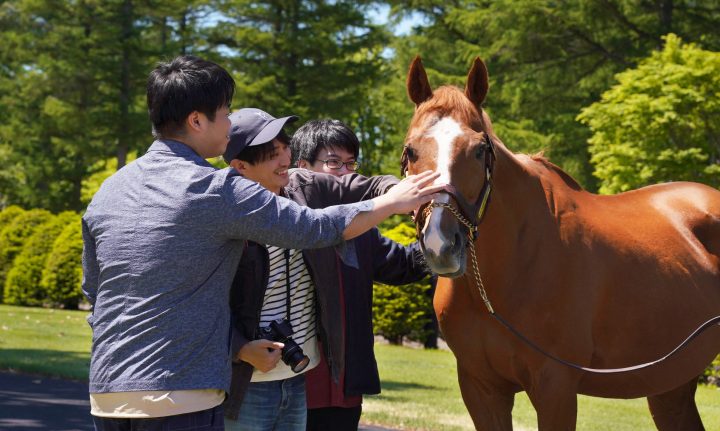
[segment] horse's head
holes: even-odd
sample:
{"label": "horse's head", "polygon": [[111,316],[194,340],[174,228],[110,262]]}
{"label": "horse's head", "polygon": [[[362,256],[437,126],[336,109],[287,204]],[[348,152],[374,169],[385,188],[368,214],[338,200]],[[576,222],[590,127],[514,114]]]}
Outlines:
{"label": "horse's head", "polygon": [[411,64],[407,80],[408,95],[417,106],[406,137],[403,155],[403,173],[415,174],[427,170],[439,171],[441,175],[437,182],[449,184],[448,191],[429,205],[418,210],[415,219],[422,248],[430,268],[440,275],[454,277],[462,275],[466,268],[466,248],[473,245],[472,240],[489,195],[494,157],[494,149],[490,121],[480,107],[488,91],[488,76],[486,66],[477,57],[468,75],[464,92],[455,86],[441,86],[433,92],[419,56]]}

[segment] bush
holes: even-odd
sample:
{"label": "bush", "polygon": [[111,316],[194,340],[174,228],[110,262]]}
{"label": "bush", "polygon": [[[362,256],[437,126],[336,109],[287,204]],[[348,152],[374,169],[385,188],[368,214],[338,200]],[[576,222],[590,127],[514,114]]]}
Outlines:
{"label": "bush", "polygon": [[65,212],[50,218],[44,223],[36,227],[32,234],[27,240],[19,255],[15,258],[12,267],[8,272],[4,288],[4,295],[5,303],[15,305],[40,306],[47,302],[47,292],[42,289],[40,282],[47,258],[57,237],[68,224],[77,219],[77,214],[70,212]]}
{"label": "bush", "polygon": [[11,268],[16,257],[21,251],[26,240],[33,232],[37,226],[48,220],[52,216],[49,212],[45,210],[36,209],[24,212],[18,215],[7,225],[0,231],[0,287],[5,285],[7,273]]}
{"label": "bush", "polygon": [[24,212],[24,210],[17,206],[10,206],[0,211],[0,232],[7,225],[11,223],[17,216]]}
{"label": "bush", "polygon": [[402,344],[404,338],[416,341],[424,342],[427,334],[425,328],[429,321],[428,312],[432,305],[429,297],[425,292],[431,287],[418,283],[396,286],[392,286],[378,283],[374,285],[373,312],[373,322],[376,334],[384,336],[391,344]]}
{"label": "bush", "polygon": [[72,309],[77,309],[84,296],[81,291],[82,273],[82,267],[81,260],[83,247],[80,217],[76,215],[70,224],[68,223],[54,242],[42,274],[41,286],[46,292],[51,306]]}
{"label": "bush", "polygon": [[[424,342],[428,332],[426,328],[431,319],[432,305],[431,296],[427,294],[430,286],[426,280],[421,282],[398,286],[393,286],[377,283],[374,286],[373,311],[373,321],[375,333],[383,336],[392,344],[401,344],[404,338],[411,340]],[[408,224],[402,223],[383,233],[387,237],[397,242],[407,245],[415,240],[415,229]]]}
{"label": "bush", "polygon": [[720,387],[720,355],[718,355],[710,365],[706,369],[700,379],[700,382]]}

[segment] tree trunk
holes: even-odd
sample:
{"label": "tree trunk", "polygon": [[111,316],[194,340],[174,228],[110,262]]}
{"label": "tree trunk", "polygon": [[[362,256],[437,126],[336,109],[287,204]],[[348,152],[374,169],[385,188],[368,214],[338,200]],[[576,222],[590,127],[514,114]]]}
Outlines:
{"label": "tree trunk", "polygon": [[[666,35],[672,31],[672,18],[674,7],[673,0],[659,0],[657,4],[658,6],[658,15],[660,27],[660,35],[662,36]],[[658,49],[662,49],[662,45],[660,45]]]}
{"label": "tree trunk", "polygon": [[187,17],[189,13],[189,8],[187,8],[181,13],[180,25],[180,29],[181,47],[180,51],[181,55],[186,55],[187,51],[188,40],[187,33]]}
{"label": "tree trunk", "polygon": [[131,68],[131,44],[133,20],[133,7],[132,0],[124,0],[121,11],[121,37],[122,55],[120,69],[119,119],[117,133],[118,133],[117,156],[117,168],[120,169],[126,164],[129,147],[129,135],[130,131],[129,116],[129,111],[131,96],[130,80]]}

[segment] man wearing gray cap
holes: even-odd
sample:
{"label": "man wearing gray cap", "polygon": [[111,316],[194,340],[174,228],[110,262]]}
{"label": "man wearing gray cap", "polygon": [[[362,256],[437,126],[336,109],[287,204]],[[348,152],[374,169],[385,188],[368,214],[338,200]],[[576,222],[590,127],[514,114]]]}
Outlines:
{"label": "man wearing gray cap", "polygon": [[438,177],[427,173],[393,187],[389,193],[366,202],[315,211],[280,198],[229,169],[218,170],[204,159],[218,156],[226,150],[230,123],[227,117],[234,90],[234,80],[219,66],[189,55],[161,64],[150,75],[147,85],[147,104],[156,140],[145,154],[104,181],[82,218],[83,250],[83,291],[93,308],[88,320],[93,332],[89,382],[91,409],[96,430],[222,430],[224,426],[222,402],[230,386],[232,360],[229,291],[246,239],[286,247],[328,247],[359,235],[392,213],[406,212],[427,201],[438,188],[428,185]]}
{"label": "man wearing gray cap", "polygon": [[[306,400],[304,372],[316,367],[322,360],[332,363],[335,378],[342,378],[345,348],[342,279],[338,269],[339,261],[337,253],[331,248],[308,250],[282,248],[248,240],[231,291],[231,305],[236,356],[230,393],[225,404],[227,430],[282,431],[304,430],[306,425]],[[367,178],[356,174],[339,177],[300,169],[290,171],[289,139],[283,129],[284,125],[297,119],[294,115],[277,119],[256,108],[244,108],[232,114],[230,138],[224,159],[243,176],[255,181],[273,193],[313,208],[358,201],[380,195],[399,182],[389,175]],[[427,274],[420,254],[375,234],[350,243],[355,253],[344,262],[355,269],[357,278],[400,284],[416,281]],[[373,294],[365,289],[358,295]]]}

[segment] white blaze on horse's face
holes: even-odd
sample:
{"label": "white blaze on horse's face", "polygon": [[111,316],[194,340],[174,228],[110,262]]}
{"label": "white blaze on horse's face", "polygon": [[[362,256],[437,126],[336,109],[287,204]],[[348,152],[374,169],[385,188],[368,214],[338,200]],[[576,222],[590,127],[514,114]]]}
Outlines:
{"label": "white blaze on horse's face", "polygon": [[450,117],[445,117],[429,128],[426,135],[434,139],[437,145],[436,171],[440,173],[440,177],[434,182],[437,184],[449,184],[451,179],[450,176],[450,163],[454,147],[455,139],[462,134],[462,130],[458,122]]}
{"label": "white blaze on horse's face", "polygon": [[[450,184],[450,166],[456,138],[462,134],[462,130],[458,122],[450,117],[444,117],[427,130],[426,136],[433,138],[437,144],[436,171],[440,173],[440,177],[436,180],[435,184]],[[425,221],[423,228],[423,234],[425,249],[431,251],[436,255],[440,255],[444,244],[447,244],[452,238],[446,238],[441,229],[427,229],[431,222],[432,217],[428,217]],[[449,272],[452,272],[458,268],[448,268]]]}

